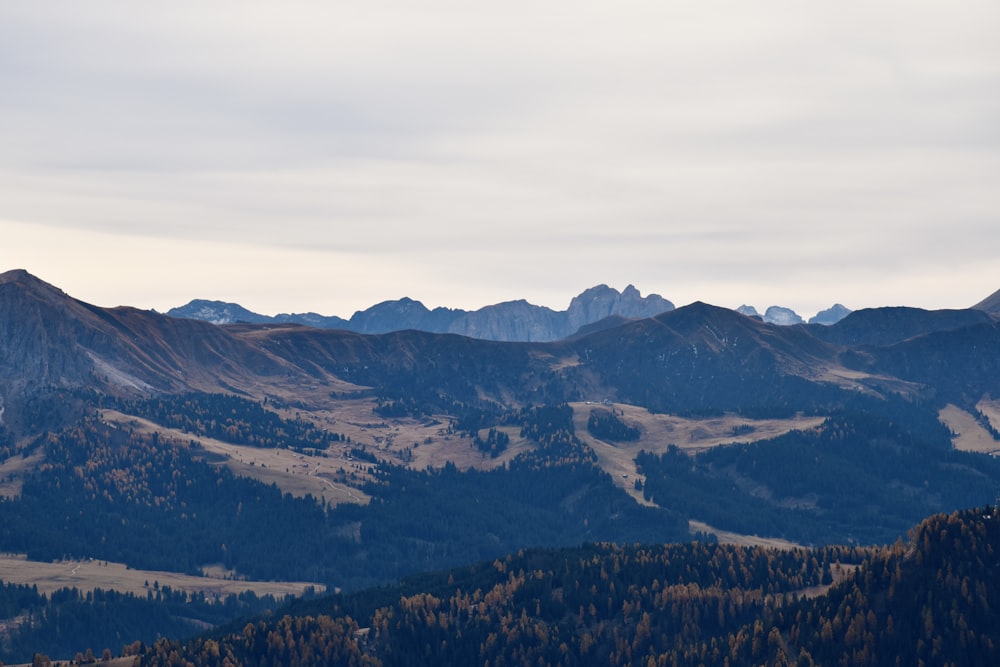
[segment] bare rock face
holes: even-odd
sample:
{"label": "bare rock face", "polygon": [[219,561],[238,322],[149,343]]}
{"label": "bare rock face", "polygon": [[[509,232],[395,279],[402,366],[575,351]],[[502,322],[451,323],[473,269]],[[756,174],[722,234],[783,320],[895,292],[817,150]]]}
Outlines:
{"label": "bare rock face", "polygon": [[771,324],[775,324],[785,326],[804,323],[803,319],[791,309],[778,306],[770,306],[765,312],[763,317],[764,321]]}
{"label": "bare rock face", "polygon": [[94,364],[85,351],[86,344],[100,349],[108,343],[106,325],[82,304],[74,301],[58,289],[21,270],[0,273],[0,338],[5,342],[0,348],[0,368],[4,369],[0,382],[7,392],[29,391],[40,387],[63,388],[79,386],[90,378]]}
{"label": "bare rock face", "polygon": [[565,328],[563,314],[544,307],[533,305],[524,300],[518,300],[485,307],[462,315],[449,328],[449,332],[480,339],[498,341],[512,341],[535,342],[552,340],[563,337],[562,333]]}
{"label": "bare rock face", "polygon": [[260,323],[269,322],[271,318],[259,315],[237,304],[213,300],[195,299],[184,306],[171,309],[167,314],[173,317],[202,320],[217,324],[227,324],[243,322],[250,323]]}
{"label": "bare rock face", "polygon": [[841,320],[853,311],[838,303],[827,309],[819,312],[813,317],[809,319],[809,324],[833,325]]}
{"label": "bare rock face", "polygon": [[256,314],[236,304],[196,299],[181,307],[171,309],[167,314],[173,317],[202,320],[219,324],[242,323],[296,323],[314,327],[340,329],[368,334],[378,334],[412,329],[432,333],[452,333],[486,340],[532,342],[553,341],[572,335],[582,328],[610,317],[637,319],[652,317],[675,308],[671,302],[656,294],[645,297],[631,284],[621,293],[605,285],[598,285],[583,292],[572,300],[567,311],[557,311],[520,300],[499,303],[473,311],[444,308],[427,309],[421,302],[406,297],[396,300],[385,301],[355,313],[347,320],[334,316],[324,316],[313,313],[299,314],[283,314],[272,317]]}
{"label": "bare rock face", "polygon": [[568,334],[576,331],[585,326],[612,316],[619,316],[631,319],[638,319],[656,316],[664,312],[674,310],[674,304],[657,294],[652,294],[644,298],[633,285],[628,285],[622,293],[603,284],[589,289],[572,299],[566,314]]}
{"label": "bare rock face", "polygon": [[[21,269],[0,274],[0,402],[5,414],[35,414],[60,409],[74,394],[84,390],[120,394],[191,390],[217,390],[237,384],[252,373],[277,375],[288,372],[284,364],[220,328],[203,321],[178,319],[129,307],[102,308],[81,302]],[[35,401],[45,406],[28,410],[18,409]]]}

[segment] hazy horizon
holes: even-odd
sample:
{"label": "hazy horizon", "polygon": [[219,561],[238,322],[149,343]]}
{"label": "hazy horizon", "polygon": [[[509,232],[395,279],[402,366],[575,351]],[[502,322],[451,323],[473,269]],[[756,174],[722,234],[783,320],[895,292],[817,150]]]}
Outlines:
{"label": "hazy horizon", "polygon": [[806,317],[839,302],[852,309],[898,304],[931,309],[969,307],[1000,288],[1000,39],[1000,5],[982,0],[942,3],[879,1],[653,3],[643,0],[491,4],[379,0],[361,5],[214,1],[141,6],[119,0],[69,4],[43,1],[0,5],[0,237],[0,267],[24,268],[87,302],[166,310],[197,298],[235,302],[259,313],[312,311],[343,316],[405,295],[427,306],[472,309],[518,298],[561,311],[581,290],[599,284],[660,294],[679,306],[699,300],[726,307],[782,305]]}

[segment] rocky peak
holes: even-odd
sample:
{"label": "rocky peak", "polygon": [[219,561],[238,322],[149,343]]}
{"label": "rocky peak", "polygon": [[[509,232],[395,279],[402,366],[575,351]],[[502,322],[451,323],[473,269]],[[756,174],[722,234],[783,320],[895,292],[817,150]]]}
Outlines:
{"label": "rocky peak", "polygon": [[784,326],[804,323],[803,319],[791,309],[779,306],[769,306],[765,312],[763,318],[765,322]]}
{"label": "rocky peak", "polygon": [[810,324],[832,325],[838,322],[851,313],[853,311],[838,303],[825,310],[819,312],[813,317],[808,320]]}
{"label": "rocky peak", "polygon": [[634,286],[629,284],[622,293],[602,283],[587,290],[572,299],[566,314],[569,330],[575,331],[586,325],[599,321],[614,315],[629,318],[646,318],[674,309],[674,304],[657,294],[651,294],[644,298]]}
{"label": "rocky peak", "polygon": [[804,320],[793,310],[785,307],[777,306],[769,306],[762,316],[754,306],[744,304],[738,307],[736,311],[746,316],[756,318],[770,324],[785,326],[804,323]]}
{"label": "rocky peak", "polygon": [[168,316],[207,321],[216,324],[227,324],[240,322],[255,323],[267,322],[271,319],[253,312],[243,307],[238,304],[214,300],[194,299],[184,306],[171,309],[167,312]]}

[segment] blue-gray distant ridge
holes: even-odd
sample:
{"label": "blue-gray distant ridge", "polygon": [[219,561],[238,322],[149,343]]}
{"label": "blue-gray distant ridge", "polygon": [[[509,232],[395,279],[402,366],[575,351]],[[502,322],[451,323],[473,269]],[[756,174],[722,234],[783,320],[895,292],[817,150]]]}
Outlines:
{"label": "blue-gray distant ridge", "polygon": [[254,324],[295,323],[319,328],[340,329],[369,334],[376,334],[407,330],[416,330],[434,333],[452,333],[486,340],[534,342],[559,340],[608,318],[640,319],[654,316],[676,309],[673,303],[656,293],[644,297],[633,285],[628,285],[622,292],[602,284],[586,290],[572,299],[568,309],[562,312],[531,304],[522,299],[488,306],[472,311],[439,307],[431,310],[418,301],[406,297],[377,304],[365,310],[356,312],[349,320],[334,316],[325,316],[311,313],[268,316],[257,314],[237,304],[199,299],[193,300],[184,306],[171,309],[166,313],[174,317],[203,320],[219,324],[247,323]]}

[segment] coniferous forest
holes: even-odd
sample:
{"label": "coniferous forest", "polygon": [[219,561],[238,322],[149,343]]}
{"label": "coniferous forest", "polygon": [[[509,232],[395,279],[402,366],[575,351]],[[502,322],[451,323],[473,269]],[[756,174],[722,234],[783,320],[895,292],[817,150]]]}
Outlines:
{"label": "coniferous forest", "polygon": [[397,589],[382,589],[296,604],[271,620],[260,620],[184,643],[161,640],[142,653],[142,665],[373,665],[390,666],[448,664],[531,665],[994,665],[1000,657],[996,628],[1000,619],[995,602],[1000,594],[1000,514],[994,506],[928,518],[892,546],[782,550],[697,543],[658,547],[591,545],[571,549],[522,551],[487,563],[403,581]]}
{"label": "coniferous forest", "polygon": [[[1000,324],[987,312],[955,314],[907,310],[903,327],[894,312],[858,312],[839,325],[778,327],[713,305],[695,304],[647,319],[612,323],[551,343],[506,343],[410,330],[372,335],[288,325],[211,325],[129,308],[106,309],[78,302],[21,271],[0,278],[0,561],[28,566],[28,576],[0,582],[0,660],[7,664],[70,660],[87,663],[121,655],[146,665],[839,665],[1000,665],[996,637],[1000,547],[999,400]],[[246,586],[290,581],[309,598],[192,593],[153,583],[141,589],[30,585],[43,565],[93,561],[133,570],[176,573],[228,582]]]}

